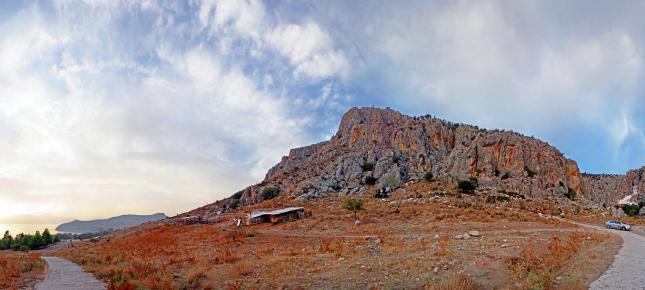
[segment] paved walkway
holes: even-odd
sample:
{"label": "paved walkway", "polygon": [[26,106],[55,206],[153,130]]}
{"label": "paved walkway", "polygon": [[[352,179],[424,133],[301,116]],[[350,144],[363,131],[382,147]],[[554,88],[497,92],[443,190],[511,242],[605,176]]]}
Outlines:
{"label": "paved walkway", "polygon": [[56,257],[42,257],[48,264],[48,273],[43,281],[36,285],[35,290],[84,290],[107,289],[103,283],[84,271],[80,266],[67,260]]}
{"label": "paved walkway", "polygon": [[614,258],[613,262],[607,270],[595,281],[590,285],[590,289],[608,289],[641,290],[645,289],[645,237],[631,232],[612,230],[598,226],[576,223],[576,224],[601,231],[618,235],[622,238],[623,242],[622,247]]}

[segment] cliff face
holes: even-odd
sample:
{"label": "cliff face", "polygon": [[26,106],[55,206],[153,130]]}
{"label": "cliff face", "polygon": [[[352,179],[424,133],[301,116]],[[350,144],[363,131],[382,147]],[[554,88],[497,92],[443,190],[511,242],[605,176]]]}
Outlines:
{"label": "cliff face", "polygon": [[[344,115],[337,133],[328,141],[292,150],[279,163],[269,170],[263,182],[240,191],[235,196],[243,204],[251,204],[261,200],[260,192],[264,187],[273,186],[280,188],[281,192],[300,199],[315,198],[333,192],[345,194],[365,193],[369,183],[374,183],[378,188],[395,187],[403,182],[422,179],[426,172],[432,172],[435,178],[447,182],[453,182],[473,176],[478,177],[480,185],[515,192],[534,197],[561,196],[571,188],[583,194],[582,178],[576,162],[566,158],[555,148],[537,139],[512,132],[482,130],[474,126],[455,124],[428,116],[420,117],[407,116],[391,109],[353,108]],[[219,205],[225,205],[228,201],[224,200]]]}
{"label": "cliff face", "polygon": [[645,200],[645,167],[629,171],[623,175],[607,175],[583,174],[583,190],[591,200],[608,205],[614,204],[628,195],[632,195],[631,201],[636,203]]}

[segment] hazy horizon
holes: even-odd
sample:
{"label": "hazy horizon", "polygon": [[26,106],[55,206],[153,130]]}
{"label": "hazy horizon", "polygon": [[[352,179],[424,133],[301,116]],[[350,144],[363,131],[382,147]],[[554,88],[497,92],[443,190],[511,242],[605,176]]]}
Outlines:
{"label": "hazy horizon", "polygon": [[516,131],[549,142],[578,164],[582,172],[620,174],[645,164],[645,87],[643,70],[645,35],[644,2],[631,2],[620,7],[599,1],[535,1],[509,2],[448,1],[372,2],[352,1],[300,2],[222,1],[0,1],[0,99],[5,104],[0,110],[0,224],[55,224],[75,219],[88,220],[127,214],[165,213],[170,216],[216,201],[262,180],[267,170],[292,148],[326,140],[334,133],[343,113],[353,106],[390,107],[409,115],[430,114],[450,121]]}

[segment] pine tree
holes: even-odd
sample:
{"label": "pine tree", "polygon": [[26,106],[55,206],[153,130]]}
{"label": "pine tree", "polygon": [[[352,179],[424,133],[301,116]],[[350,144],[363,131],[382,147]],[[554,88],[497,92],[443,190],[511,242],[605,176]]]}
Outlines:
{"label": "pine tree", "polygon": [[43,242],[45,245],[49,245],[49,244],[53,243],[53,239],[52,236],[49,231],[47,227],[42,234]]}
{"label": "pine tree", "polygon": [[5,250],[11,248],[13,241],[13,239],[9,231],[6,231],[2,239],[1,241],[0,239],[0,250]]}
{"label": "pine tree", "polygon": [[43,238],[39,231],[36,231],[35,235],[32,238],[29,244],[28,245],[31,249],[35,249],[40,248],[44,246],[43,243],[44,243]]}

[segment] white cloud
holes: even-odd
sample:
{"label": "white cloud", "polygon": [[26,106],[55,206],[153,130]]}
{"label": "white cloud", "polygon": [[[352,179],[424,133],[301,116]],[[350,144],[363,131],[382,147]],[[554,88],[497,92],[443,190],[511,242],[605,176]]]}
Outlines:
{"label": "white cloud", "polygon": [[277,24],[267,16],[266,7],[259,1],[240,1],[230,0],[220,1],[202,0],[199,10],[199,20],[202,28],[210,29],[213,36],[222,31],[227,37],[217,36],[224,51],[230,52],[234,36],[252,39],[256,45],[249,47],[249,55],[258,59],[264,55],[258,48],[267,46],[286,58],[293,67],[293,74],[297,77],[302,75],[314,80],[318,80],[337,76],[346,77],[349,68],[349,64],[343,51],[335,47],[332,39],[328,33],[312,20],[308,20],[301,24],[293,23],[283,23]]}
{"label": "white cloud", "polygon": [[[512,128],[531,134],[547,134],[562,128],[561,124],[575,121],[596,124],[608,133],[613,129],[606,120],[621,120],[623,112],[631,112],[636,103],[638,93],[642,86],[638,81],[641,77],[643,54],[633,34],[618,26],[588,34],[578,33],[567,34],[569,27],[555,36],[547,24],[541,9],[530,4],[504,5],[499,2],[456,1],[446,5],[427,3],[414,8],[407,17],[395,17],[375,38],[376,43],[370,44],[360,43],[361,47],[373,47],[388,58],[387,67],[369,67],[365,70],[385,70],[399,92],[407,92],[389,100],[404,106],[418,108],[426,106],[450,119],[479,124],[487,127]],[[379,66],[384,62],[380,61],[375,64]]]}
{"label": "white cloud", "polygon": [[260,37],[265,25],[265,8],[261,1],[255,0],[223,0],[219,1],[213,0],[202,0],[199,10],[199,20],[203,27],[210,27],[216,30],[225,27],[230,26],[238,33],[245,37],[250,37],[256,39]]}
{"label": "white cloud", "polygon": [[284,56],[288,58],[291,64],[296,67],[296,73],[302,73],[308,76],[318,78],[324,78],[339,74],[342,75],[346,73],[348,68],[348,63],[342,51],[333,48],[333,43],[329,35],[320,28],[316,23],[310,21],[301,25],[291,24],[283,24],[278,26],[267,34],[266,38],[269,44]]}

